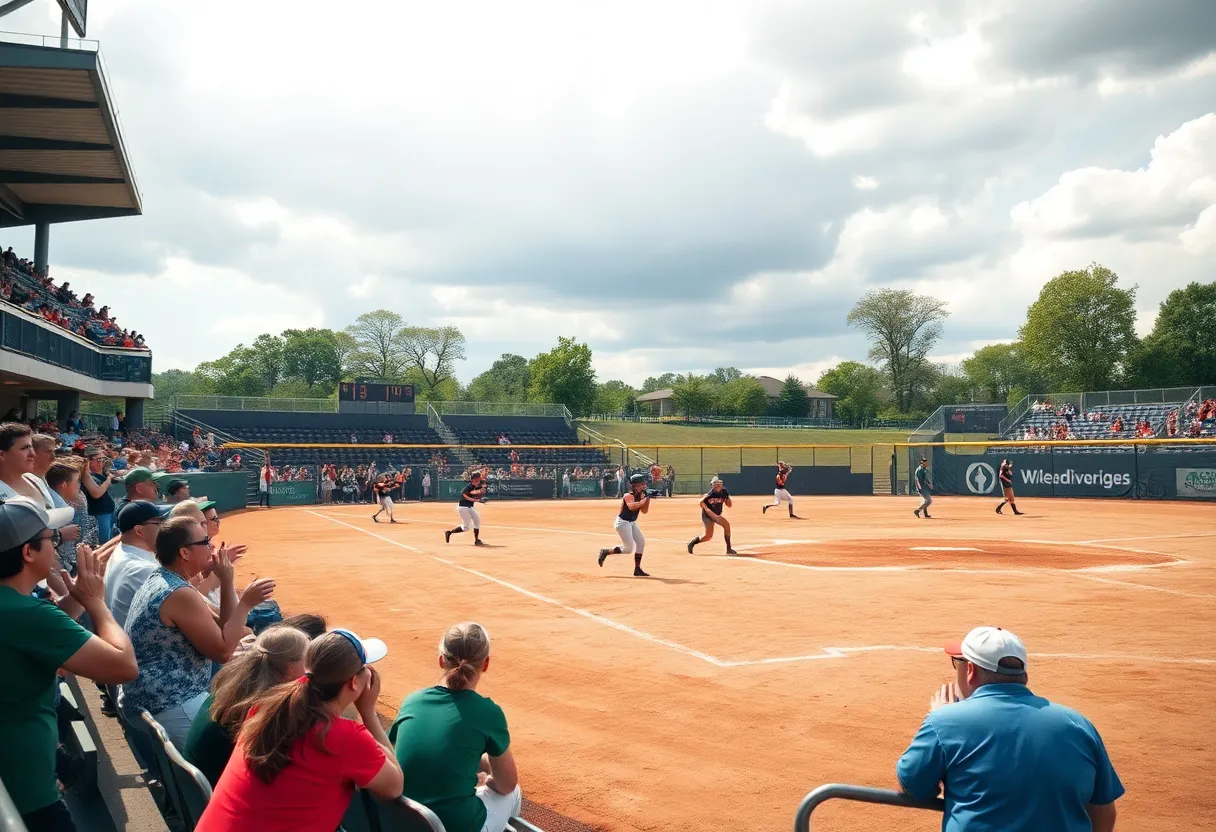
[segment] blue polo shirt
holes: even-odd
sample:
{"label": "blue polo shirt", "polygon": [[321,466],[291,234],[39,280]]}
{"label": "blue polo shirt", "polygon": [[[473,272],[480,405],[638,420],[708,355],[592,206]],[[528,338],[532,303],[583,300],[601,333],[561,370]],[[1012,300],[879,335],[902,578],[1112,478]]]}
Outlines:
{"label": "blue polo shirt", "polygon": [[1091,832],[1086,804],[1110,804],[1125,793],[1098,732],[1080,713],[1033,694],[1025,685],[1005,683],[981,686],[966,700],[940,708],[928,714],[914,739],[897,764],[898,779],[906,792],[920,799],[936,797],[943,782],[945,806],[942,832]]}

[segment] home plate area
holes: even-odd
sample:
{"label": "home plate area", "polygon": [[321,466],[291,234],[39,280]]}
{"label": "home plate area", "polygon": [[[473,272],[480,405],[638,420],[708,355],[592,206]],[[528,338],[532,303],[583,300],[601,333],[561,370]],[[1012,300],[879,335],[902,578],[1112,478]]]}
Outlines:
{"label": "home plate area", "polygon": [[1090,569],[1114,566],[1127,567],[1149,567],[1175,563],[1177,559],[1164,554],[1070,543],[986,540],[927,539],[901,539],[794,540],[778,539],[740,548],[740,556],[815,568],[862,569],[890,568],[927,570],[940,569],[1008,570],[1013,569]]}

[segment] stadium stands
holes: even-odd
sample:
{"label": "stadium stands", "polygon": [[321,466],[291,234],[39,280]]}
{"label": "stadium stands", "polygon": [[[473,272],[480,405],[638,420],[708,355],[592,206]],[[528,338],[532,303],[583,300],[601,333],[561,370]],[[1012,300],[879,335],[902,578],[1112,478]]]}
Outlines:
{"label": "stadium stands", "polygon": [[1003,438],[1017,440],[1122,440],[1138,438],[1184,438],[1216,435],[1216,400],[1191,401],[1185,402],[1149,403],[1096,406],[1080,413],[1071,403],[1056,407],[1051,401],[1037,401],[1005,433]]}
{"label": "stadium stands", "polygon": [[599,447],[514,448],[513,445],[573,446],[582,444],[574,430],[562,418],[542,417],[504,417],[450,416],[445,418],[445,423],[455,434],[462,445],[485,445],[497,447],[469,449],[477,461],[494,469],[502,468],[509,470],[520,467],[537,466],[555,469],[608,466],[611,462]]}

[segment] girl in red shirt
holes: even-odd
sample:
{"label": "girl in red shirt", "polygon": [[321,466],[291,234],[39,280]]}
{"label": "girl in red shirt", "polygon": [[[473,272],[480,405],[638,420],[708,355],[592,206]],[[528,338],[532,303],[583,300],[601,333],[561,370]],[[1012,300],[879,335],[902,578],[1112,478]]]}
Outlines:
{"label": "girl in red shirt", "polygon": [[[381,679],[370,665],[388,653],[381,640],[362,640],[347,630],[334,630],[312,641],[305,655],[306,674],[295,681],[273,687],[254,701],[231,756],[195,832],[235,832],[255,829],[261,832],[332,832],[337,829],[358,786],[387,801],[402,794],[403,780],[392,746],[378,720],[375,709]],[[341,714],[353,704],[361,721],[343,718]]]}

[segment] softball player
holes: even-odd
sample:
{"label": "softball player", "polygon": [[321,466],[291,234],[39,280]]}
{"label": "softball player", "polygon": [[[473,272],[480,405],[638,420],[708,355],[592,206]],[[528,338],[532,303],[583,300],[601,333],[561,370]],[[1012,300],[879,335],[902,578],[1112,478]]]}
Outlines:
{"label": "softball player", "polygon": [[789,475],[792,471],[792,467],[783,462],[779,461],[777,465],[778,469],[775,480],[774,503],[764,505],[761,512],[766,514],[768,509],[780,506],[782,502],[788,503],[789,517],[793,519],[803,519],[794,514],[794,504],[791,496],[785,486]]}
{"label": "softball player", "polygon": [[373,486],[374,492],[378,500],[380,508],[372,517],[373,521],[378,523],[378,517],[383,512],[387,512],[390,523],[396,523],[393,513],[394,504],[391,496],[391,492],[396,483],[386,475],[379,476]]}
{"label": "softball player", "polygon": [[919,519],[923,514],[923,518],[931,518],[927,510],[932,503],[932,491],[933,485],[929,474],[927,458],[922,457],[916,470],[915,475],[916,489],[922,500],[921,505],[913,512]]}
{"label": "softball player", "polygon": [[472,529],[474,536],[474,545],[479,546],[487,545],[480,539],[480,518],[475,506],[475,502],[484,503],[486,490],[481,471],[473,471],[470,476],[470,481],[463,490],[458,505],[458,511],[461,518],[461,525],[445,532],[445,542],[450,542],[451,536]]}
{"label": "softball player", "polygon": [[697,544],[707,542],[712,539],[715,525],[722,526],[725,539],[727,555],[734,555],[738,553],[731,547],[731,529],[730,524],[723,515],[724,508],[732,507],[732,503],[729,493],[723,486],[722,480],[715,476],[711,482],[711,489],[700,502],[701,516],[704,527],[704,534],[691,540],[687,547],[689,554],[694,554],[694,548]]}
{"label": "softball player", "polygon": [[999,477],[1003,492],[1004,499],[996,508],[996,513],[1003,514],[1003,507],[1007,502],[1012,509],[1014,514],[1019,516],[1023,514],[1016,508],[1013,481],[1012,462],[1007,459],[1003,459],[1000,466]]}
{"label": "softball player", "polygon": [[599,551],[598,563],[601,568],[609,554],[634,553],[634,567],[633,576],[638,577],[650,577],[641,568],[645,539],[637,523],[638,515],[648,513],[650,498],[646,490],[647,476],[640,473],[630,477],[630,489],[622,499],[621,508],[614,523],[614,527],[620,537],[622,544],[611,549],[604,548]]}

